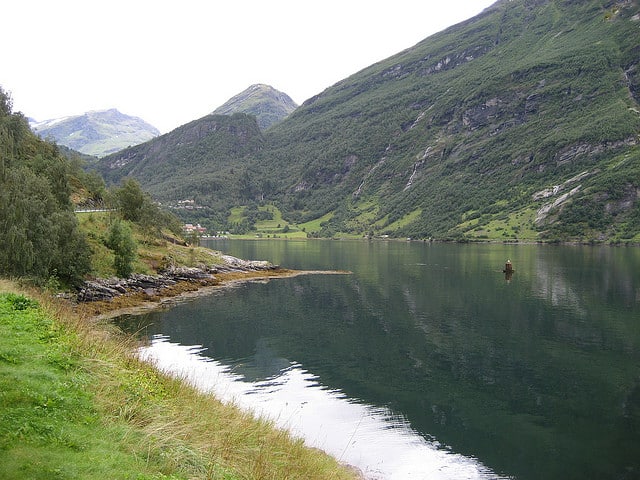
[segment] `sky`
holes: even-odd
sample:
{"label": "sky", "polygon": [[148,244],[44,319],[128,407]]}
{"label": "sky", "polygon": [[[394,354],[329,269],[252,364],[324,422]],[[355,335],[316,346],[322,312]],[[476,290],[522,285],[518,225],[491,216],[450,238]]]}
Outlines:
{"label": "sky", "polygon": [[359,70],[412,46],[431,35],[481,12],[496,0],[224,0],[21,0],[5,2],[2,7],[0,85],[13,99],[14,110],[39,121],[79,114],[92,110],[116,108],[123,113],[142,118],[164,133],[209,113],[233,96],[255,83],[267,84],[287,94],[299,104]]}

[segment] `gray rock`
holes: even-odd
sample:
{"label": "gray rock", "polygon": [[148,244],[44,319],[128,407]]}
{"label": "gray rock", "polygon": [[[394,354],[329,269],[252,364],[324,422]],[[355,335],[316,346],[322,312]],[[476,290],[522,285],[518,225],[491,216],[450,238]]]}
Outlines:
{"label": "gray rock", "polygon": [[203,286],[215,278],[213,274],[231,272],[241,272],[274,270],[280,267],[265,261],[258,261],[244,260],[228,255],[222,255],[224,264],[198,267],[169,267],[158,275],[134,274],[125,279],[121,278],[99,279],[84,282],[77,295],[77,302],[87,302],[105,300],[110,300],[118,296],[131,292],[142,291],[151,297],[160,294],[163,289],[182,281],[197,282]]}

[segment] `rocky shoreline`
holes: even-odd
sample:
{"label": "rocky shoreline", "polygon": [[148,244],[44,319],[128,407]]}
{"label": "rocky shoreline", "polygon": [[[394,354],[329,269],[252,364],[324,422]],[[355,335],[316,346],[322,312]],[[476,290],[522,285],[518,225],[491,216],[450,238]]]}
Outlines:
{"label": "rocky shoreline", "polygon": [[[125,314],[139,314],[173,306],[182,299],[209,294],[216,289],[227,287],[237,283],[312,274],[335,274],[342,275],[352,273],[345,271],[304,271],[285,269],[266,261],[256,261],[244,260],[228,255],[221,255],[223,263],[197,267],[171,267],[156,275],[134,274],[128,278],[95,279],[84,282],[75,299],[76,310],[83,317],[95,321],[107,321],[114,317]],[[363,473],[356,467],[340,462],[345,467],[352,472],[357,479],[365,479]]]}
{"label": "rocky shoreline", "polygon": [[94,279],[85,281],[74,297],[69,299],[75,306],[75,310],[84,317],[96,319],[110,318],[119,314],[161,308],[171,304],[177,298],[205,294],[216,288],[235,282],[251,281],[269,278],[287,277],[310,272],[301,272],[285,269],[266,261],[249,261],[226,255],[221,255],[222,262],[208,266],[190,267],[181,266],[168,268],[155,275],[135,274],[127,278]]}
{"label": "rocky shoreline", "polygon": [[81,316],[95,320],[108,319],[121,314],[141,312],[170,307],[181,299],[210,294],[213,290],[246,282],[313,274],[351,274],[346,271],[304,271],[287,269],[266,261],[245,260],[227,255],[220,255],[221,263],[196,267],[175,266],[166,269],[155,275],[135,274],[127,278],[92,279],[85,282],[73,298],[68,298],[74,304],[74,308]]}
{"label": "rocky shoreline", "polygon": [[280,267],[269,262],[244,260],[228,255],[220,256],[225,263],[208,266],[194,267],[170,267],[156,275],[134,274],[127,278],[119,278],[97,279],[85,281],[78,293],[76,298],[77,302],[82,303],[104,301],[110,301],[120,296],[135,293],[141,293],[148,297],[154,297],[162,294],[167,290],[181,283],[186,282],[201,286],[217,285],[219,275],[239,274],[279,271]]}

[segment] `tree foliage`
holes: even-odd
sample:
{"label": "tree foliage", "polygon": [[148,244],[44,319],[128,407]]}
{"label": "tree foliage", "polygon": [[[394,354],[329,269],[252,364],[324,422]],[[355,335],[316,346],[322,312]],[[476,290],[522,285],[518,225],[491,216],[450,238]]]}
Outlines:
{"label": "tree foliage", "polygon": [[114,253],[114,267],[118,276],[126,278],[130,276],[133,271],[133,263],[136,258],[137,252],[137,246],[133,236],[132,231],[127,222],[118,219],[111,224],[107,235],[106,244]]}
{"label": "tree foliage", "polygon": [[166,228],[178,235],[181,231],[181,225],[178,219],[173,215],[159,206],[148,193],[143,190],[138,181],[132,178],[126,178],[122,183],[120,187],[112,189],[112,195],[114,199],[114,204],[121,218],[125,220],[139,225],[145,234],[150,237],[157,237],[162,235],[162,229]]}
{"label": "tree foliage", "polygon": [[13,113],[10,96],[0,88],[0,275],[32,277],[36,282],[43,282],[52,277],[70,285],[79,283],[90,268],[90,253],[88,245],[78,226],[70,200],[69,165],[65,158],[60,155],[55,145],[42,141],[31,133],[27,121],[20,113]]}
{"label": "tree foliage", "polygon": [[131,178],[128,178],[123,181],[122,186],[114,191],[115,201],[116,207],[123,219],[133,222],[138,222],[142,217],[145,204],[152,201],[147,197],[137,181]]}

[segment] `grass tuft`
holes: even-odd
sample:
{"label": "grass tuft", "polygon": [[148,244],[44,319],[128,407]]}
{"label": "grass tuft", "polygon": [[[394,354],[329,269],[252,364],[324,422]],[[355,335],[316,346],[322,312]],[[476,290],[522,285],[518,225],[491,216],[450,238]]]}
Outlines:
{"label": "grass tuft", "polygon": [[327,455],[305,447],[303,442],[278,429],[270,422],[255,418],[233,406],[226,405],[179,380],[166,376],[135,356],[136,341],[118,331],[111,325],[74,312],[68,305],[5,280],[0,280],[0,479],[93,479],[116,478],[139,480],[174,479],[355,479],[352,472]]}

